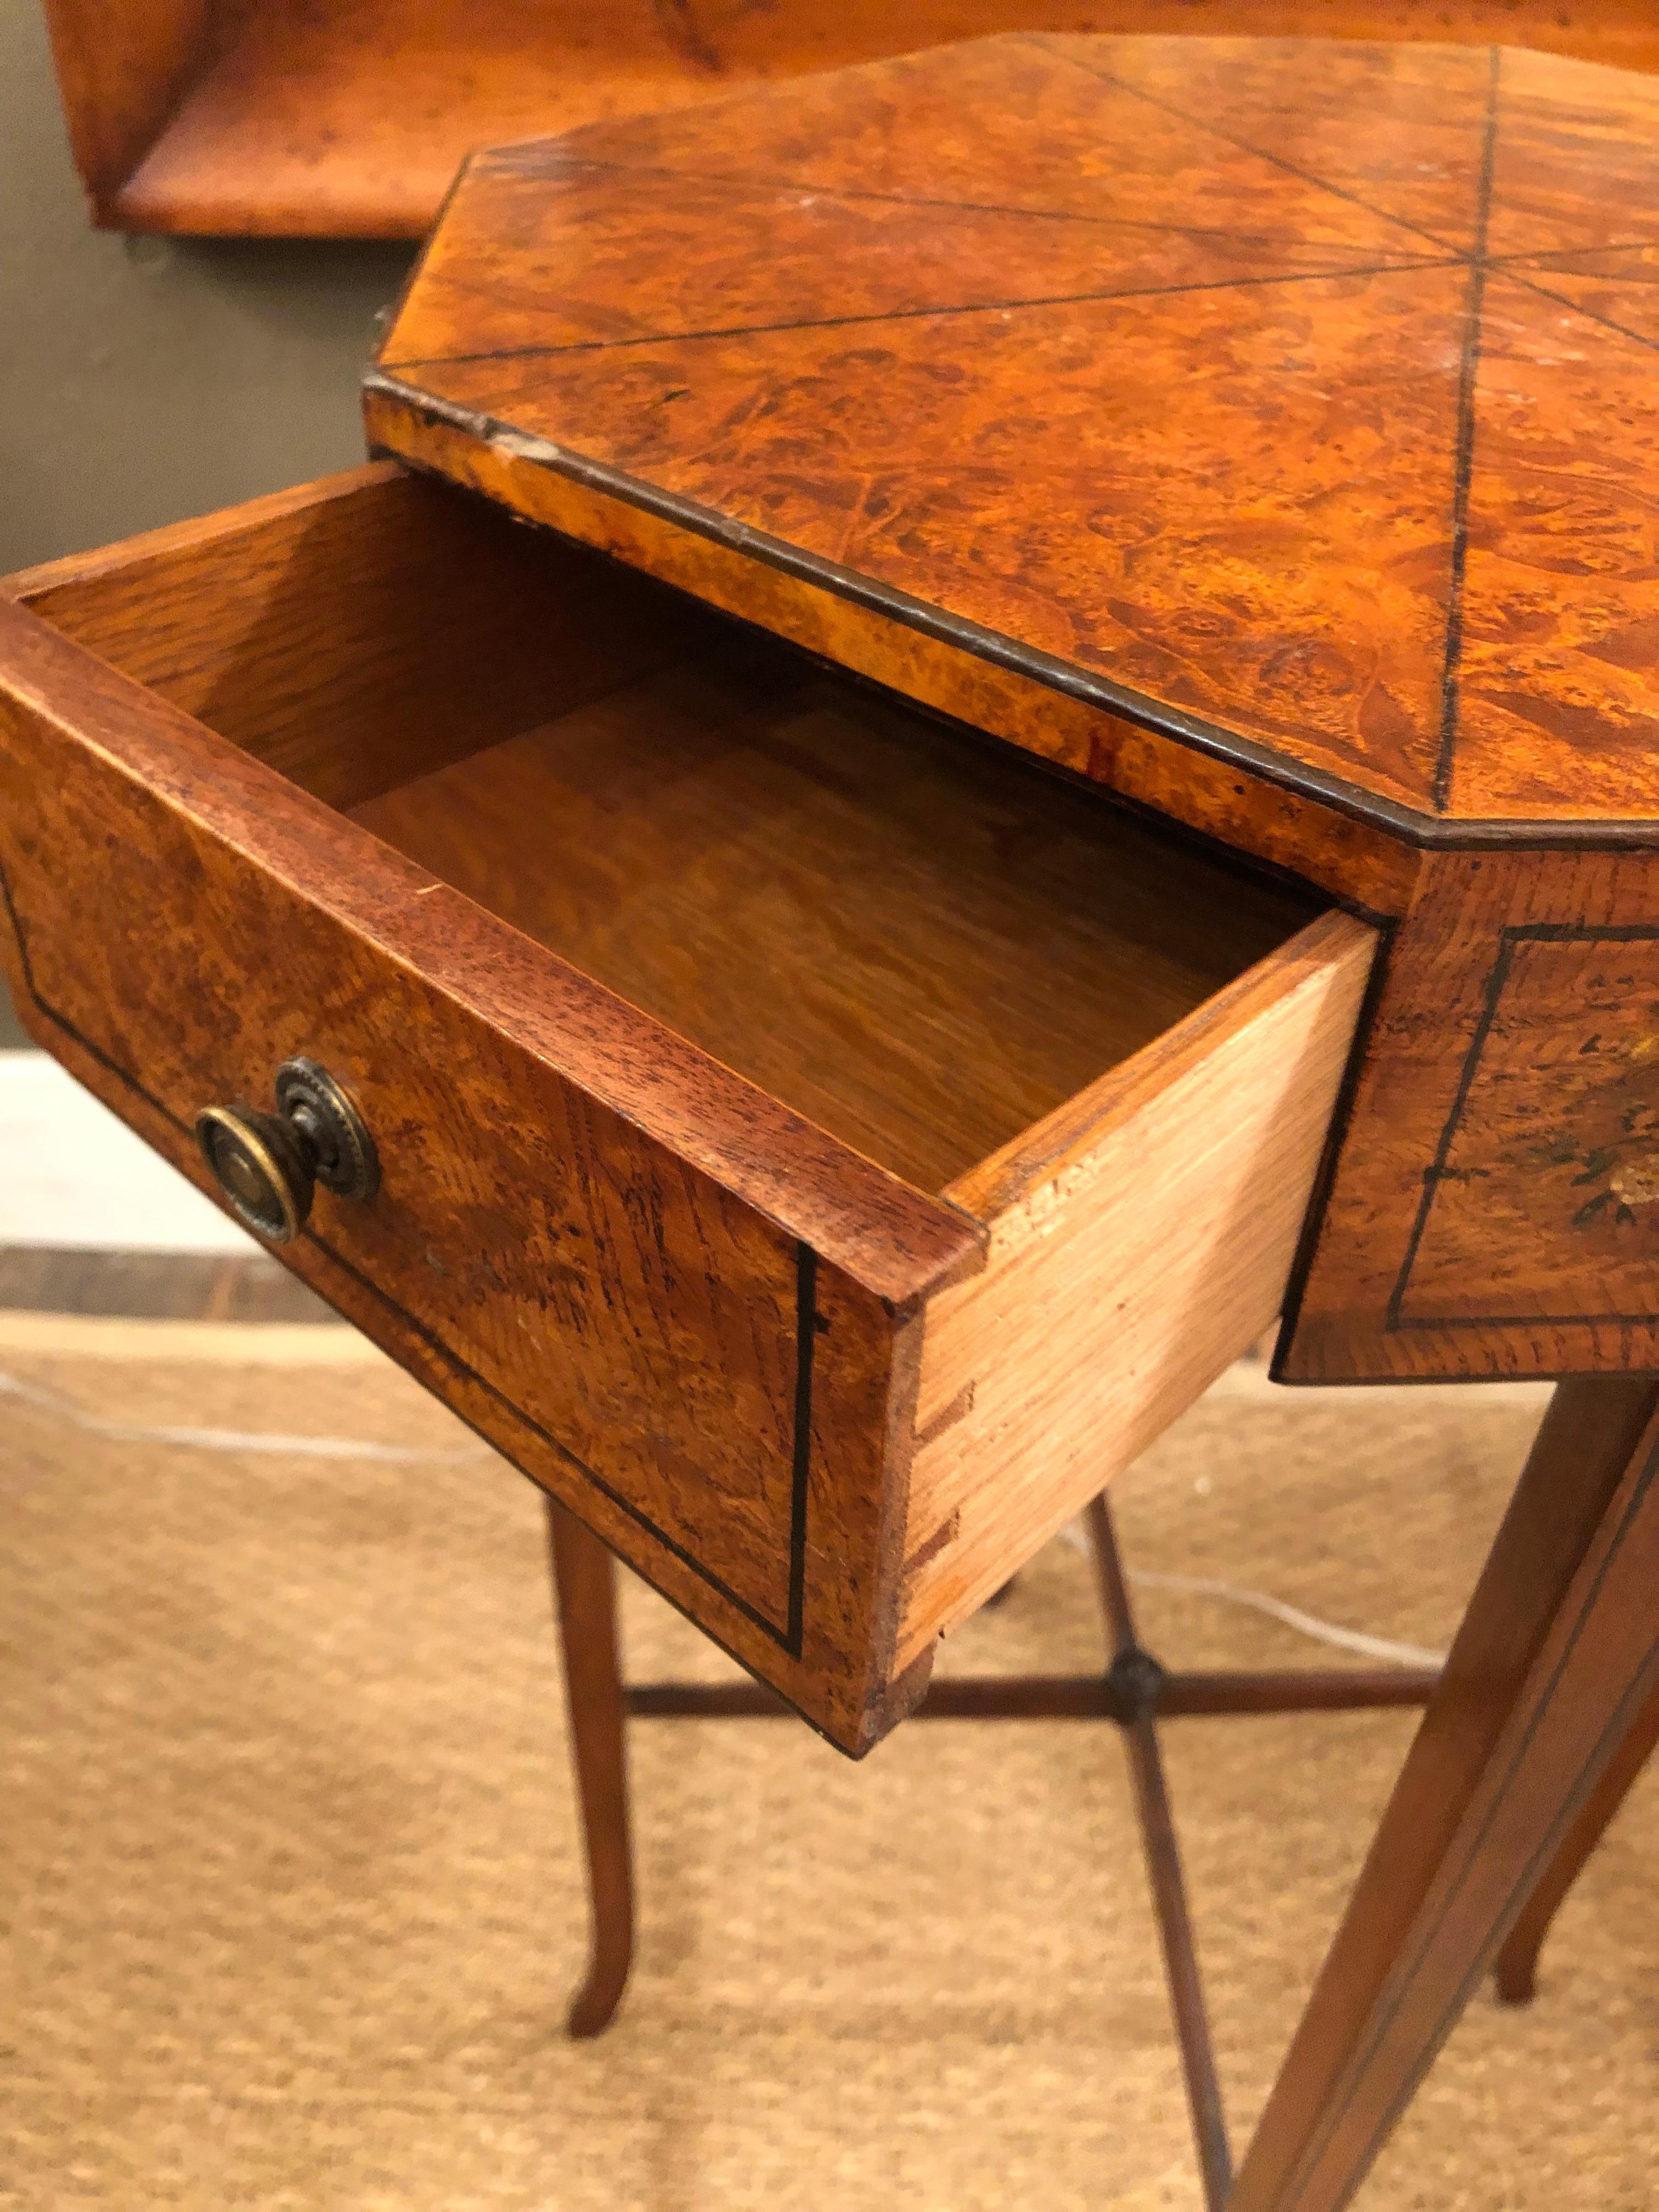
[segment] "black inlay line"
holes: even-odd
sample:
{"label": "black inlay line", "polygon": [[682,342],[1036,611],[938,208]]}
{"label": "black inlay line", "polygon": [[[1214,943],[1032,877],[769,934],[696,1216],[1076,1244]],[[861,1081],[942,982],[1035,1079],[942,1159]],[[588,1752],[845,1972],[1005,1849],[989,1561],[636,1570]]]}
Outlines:
{"label": "black inlay line", "polygon": [[[1565,923],[1508,925],[1500,933],[1498,953],[1483,988],[1483,1007],[1464,1058],[1458,1086],[1431,1166],[1424,1171],[1422,1194],[1401,1269],[1387,1307],[1385,1327],[1390,1333],[1410,1328],[1474,1327],[1484,1325],[1476,1319],[1407,1321],[1401,1310],[1436,1196],[1443,1181],[1518,945],[1526,943],[1659,942],[1659,925],[1643,924],[1595,926]],[[1589,1326],[1641,1322],[1651,1328],[1655,1316],[1581,1316],[1559,1317]],[[1500,1316],[1520,1326],[1529,1320],[1551,1321],[1557,1316]]]}
{"label": "black inlay line", "polygon": [[1490,46],[1487,96],[1474,253],[1470,267],[1460,375],[1439,738],[1431,793],[1434,813],[1445,814],[1449,800],[1458,730],[1469,508],[1477,422],[1477,401],[1486,268],[1484,258],[1489,224],[1497,142],[1498,87],[1502,48]]}
{"label": "black inlay line", "polygon": [[712,76],[724,75],[725,63],[721,53],[697,21],[690,0],[654,0],[654,10],[666,41],[695,65]]}
{"label": "black inlay line", "polygon": [[1507,926],[1504,933],[1515,940],[1565,944],[1587,942],[1638,943],[1659,939],[1659,923],[1590,924],[1574,922],[1539,922]]}
{"label": "black inlay line", "polygon": [[[1399,1333],[1548,1327],[1552,1328],[1616,1328],[1653,1334],[1659,1327],[1659,1314],[1651,1310],[1644,1313],[1601,1312],[1528,1312],[1405,1317],[1391,1326]],[[1525,1380],[1551,1380],[1549,1376],[1528,1370]],[[1434,1376],[1425,1379],[1438,1382],[1459,1378]],[[1476,1380],[1510,1379],[1499,1376],[1488,1376]],[[1389,1377],[1390,1382],[1411,1378]]]}
{"label": "black inlay line", "polygon": [[[1334,2106],[1328,2106],[1287,2178],[1279,2202],[1291,2212],[1355,2100],[1364,2069],[1376,2056],[1404,2008],[1413,1978],[1435,1945],[1547,1718],[1584,1636],[1593,1613],[1644,1510],[1659,1467],[1659,1452],[1654,1452],[1638,1479],[1547,1681],[1540,1685],[1501,1781],[1474,1836],[1468,1840],[1435,1923],[1421,1930],[1409,1960],[1396,1960],[1389,1975],[1389,1994],[1364,2045],[1346,2062],[1346,2091]],[[1366,2159],[1372,2157],[1410,2097],[1483,1972],[1492,1945],[1486,1945],[1441,2015],[1426,2051],[1367,2145]],[[1584,1763],[1585,1771],[1609,1752],[1622,1719],[1627,1732],[1628,1716],[1645,1686],[1654,1662],[1650,1653],[1642,1659]],[[1510,1899],[1512,1906],[1551,1856],[1547,1844],[1537,1850]]]}
{"label": "black inlay line", "polygon": [[[631,177],[676,179],[720,186],[737,186],[760,195],[801,194],[823,199],[878,204],[1127,230],[1258,248],[1302,245],[1316,251],[1319,243],[1286,232],[1239,232],[1219,227],[1153,222],[1122,215],[986,203],[828,185],[800,179],[686,168],[669,163],[627,162],[567,154],[538,167],[520,167],[508,161],[474,158],[479,173],[551,184],[576,171]],[[1442,242],[1445,252],[1456,251]]]}
{"label": "black inlay line", "polygon": [[[1528,1367],[1523,1377],[1495,1370],[1481,1373],[1347,1374],[1334,1376],[1315,1375],[1274,1377],[1288,1389],[1317,1389],[1338,1392],[1385,1387],[1404,1390],[1479,1390],[1519,1379],[1539,1384],[1586,1378],[1583,1367],[1571,1368]],[[1659,1362],[1619,1370],[1626,1374],[1659,1374]],[[1528,1316],[1516,1316],[1516,1325],[1526,1325]],[[1621,1316],[1607,1316],[1609,1323],[1618,1323]],[[1644,1318],[1651,1326],[1651,1316]],[[1583,1322],[1583,1316],[1572,1317]]]}
{"label": "black inlay line", "polygon": [[1250,144],[1200,117],[1195,117],[1163,98],[1113,74],[1092,68],[1073,53],[1051,46],[1040,35],[1033,34],[1023,41],[1069,63],[1096,81],[1113,87],[1171,117],[1371,216],[1376,220],[1405,229],[1462,259],[1469,258],[1449,240],[1404,217],[1388,213],[1354,193],[1284,158]]}
{"label": "black inlay line", "polygon": [[1399,924],[1392,918],[1370,918],[1381,940],[1374,955],[1314,1182],[1304,1213],[1281,1309],[1281,1318],[1271,1362],[1271,1380],[1281,1380],[1280,1370],[1295,1344],[1308,1288],[1326,1224],[1327,1210],[1348,1134],[1361,1082],[1393,966]]}
{"label": "black inlay line", "polygon": [[[1373,2133],[1364,2154],[1366,2168],[1375,2160],[1395,2125],[1417,2094],[1439,2053],[1492,1965],[1502,1940],[1502,1934],[1488,1938],[1474,1964],[1441,2014],[1430,2045],[1415,2064]],[[1572,1812],[1559,1820],[1547,1840],[1534,1851],[1520,1879],[1514,1885],[1495,1926],[1507,1933],[1567,1837],[1571,1817],[1581,1809],[1589,1792],[1580,1775]],[[1632,1729],[1659,1678],[1650,1662],[1631,1677],[1608,1723],[1594,1747],[1590,1761],[1604,1769]]]}
{"label": "black inlay line", "polygon": [[482,362],[541,359],[801,331],[825,330],[1031,310],[1054,307],[1359,278],[1465,265],[1465,256],[1443,257],[1211,280],[1172,285],[1141,286],[889,310],[833,317],[794,319],[753,325],[653,332],[636,337],[573,342],[563,345],[531,345],[459,355],[381,362],[378,366],[389,375],[412,368],[472,364]]}
{"label": "black inlay line", "polygon": [[781,1626],[735,1590],[701,1559],[658,1524],[653,1517],[533,1418],[429,1328],[362,1272],[335,1247],[308,1227],[305,1236],[329,1261],[406,1325],[452,1370],[472,1384],[538,1440],[575,1469],[586,1480],[747,1620],[786,1650],[789,1650],[787,1626]]}
{"label": "black inlay line", "polygon": [[1401,1308],[1437,1189],[1445,1170],[1512,961],[1515,933],[1507,928],[1501,933],[1498,954],[1485,985],[1483,1009],[1466,1053],[1456,1092],[1431,1164],[1424,1172],[1422,1193],[1401,1268],[1386,1310],[1385,1328],[1391,1331],[1399,1328]]}
{"label": "black inlay line", "polygon": [[[1659,845],[1659,817],[1612,823],[1569,817],[1436,817],[1419,805],[1275,748],[1267,742],[1132,688],[1120,680],[963,617],[703,504],[430,389],[398,381],[388,371],[373,366],[362,379],[365,394],[416,416],[423,425],[442,424],[585,489],[611,498],[943,645],[1112,714],[1163,739],[1216,758],[1273,787],[1302,796],[1421,850],[1472,851],[1563,847],[1572,850],[1650,851]],[[374,434],[369,453],[434,479],[456,496],[485,497],[460,486],[429,459]],[[550,529],[521,508],[520,520]]]}
{"label": "black inlay line", "polygon": [[1659,352],[1659,340],[1639,332],[1547,286],[1521,275],[1511,267],[1502,272],[1508,279],[1540,296],[1559,303],[1577,315],[1647,349]]}
{"label": "black inlay line", "polygon": [[3,862],[0,860],[0,898],[17,949],[19,967],[26,991],[39,1011],[63,1030],[107,1073],[128,1086],[182,1133],[190,1133],[178,1117],[149,1094],[100,1048],[46,1001],[36,981],[26,934]]}
{"label": "black inlay line", "polygon": [[477,167],[477,155],[467,154],[451,179],[432,222],[393,300],[377,321],[376,347],[393,342],[417,284],[423,279],[434,261],[441,230],[464,185],[469,182]]}
{"label": "black inlay line", "polygon": [[[744,1617],[793,1657],[799,1657],[801,1640],[796,1592],[803,1590],[806,1465],[798,1432],[793,1450],[789,1618],[781,1626],[744,1598],[524,1409],[309,1226],[304,1237],[336,1267],[399,1321],[452,1370],[477,1389],[581,1476]],[[189,1126],[43,996],[34,978],[27,939],[3,866],[0,864],[0,896],[14,936],[25,987],[38,1010],[102,1068],[187,1139],[193,1134]],[[806,1407],[810,1424],[811,1326],[806,1328]],[[800,1422],[800,1356],[798,1352],[797,1420]]]}
{"label": "black inlay line", "polygon": [[[1548,268],[1568,262],[1595,260],[1648,252],[1659,246],[1659,231],[1654,238],[1612,245],[1568,247],[1497,255],[1488,253],[1486,257],[1489,269],[1511,270],[1517,265]],[[1594,276],[1595,270],[1580,272]]]}
{"label": "black inlay line", "polygon": [[811,1464],[813,1364],[817,1320],[816,1296],[817,1255],[804,1242],[797,1246],[797,1348],[790,1544],[790,1571],[786,1650],[798,1661],[802,1654],[804,1633],[805,1540]]}

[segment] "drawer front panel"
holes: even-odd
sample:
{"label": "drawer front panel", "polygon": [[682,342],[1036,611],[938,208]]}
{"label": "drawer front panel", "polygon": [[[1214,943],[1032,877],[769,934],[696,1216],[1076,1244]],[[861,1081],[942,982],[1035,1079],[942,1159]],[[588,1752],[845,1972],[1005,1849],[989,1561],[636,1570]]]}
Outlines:
{"label": "drawer front panel", "polygon": [[[368,1206],[318,1193],[309,1227],[284,1257],[582,1515],[692,1615],[844,1742],[860,1739],[882,1633],[875,1620],[895,1331],[881,1302],[825,1265],[799,1240],[577,1085],[293,880],[288,867],[251,858],[150,768],[136,775],[40,713],[0,702],[0,859],[27,1017],[122,1111],[199,1183],[207,1182],[191,1131],[201,1107],[239,1099],[268,1109],[275,1068],[296,1052],[322,1061],[353,1093],[380,1147],[383,1188]],[[478,919],[465,901],[309,801],[298,801],[294,849],[314,856],[319,873],[442,936]],[[265,773],[224,750],[226,778]],[[514,933],[488,925],[511,955]]]}
{"label": "drawer front panel", "polygon": [[1659,1243],[1659,925],[1603,927],[1579,923],[1524,925],[1504,929],[1486,986],[1486,1002],[1469,1048],[1391,1306],[1396,1327],[1598,1321],[1652,1326]]}
{"label": "drawer front panel", "polygon": [[1659,851],[1445,854],[1426,865],[1419,896],[1395,936],[1323,1211],[1310,1243],[1302,1299],[1288,1320],[1279,1371],[1296,1382],[1542,1376],[1652,1370],[1659,1359]]}

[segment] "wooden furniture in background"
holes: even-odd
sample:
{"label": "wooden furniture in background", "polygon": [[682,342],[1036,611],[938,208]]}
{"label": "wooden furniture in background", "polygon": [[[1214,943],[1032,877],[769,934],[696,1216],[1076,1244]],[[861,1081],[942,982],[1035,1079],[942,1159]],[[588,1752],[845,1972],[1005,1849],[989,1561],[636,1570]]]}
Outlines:
{"label": "wooden furniture in background", "polygon": [[[290,1264],[838,1745],[863,1751],[922,1698],[935,1638],[1015,1571],[1282,1308],[1281,1380],[1564,1379],[1267,2112],[1227,2201],[1239,2212],[1337,2212],[1659,1685],[1659,551],[1654,538],[1659,84],[1516,50],[1042,36],[1006,36],[477,156],[461,179],[365,387],[369,436],[392,462],[15,580],[0,614],[0,840],[13,975],[31,1031],[188,1173],[202,1109],[267,1109],[279,1062],[319,1060],[356,1100],[384,1170],[372,1197],[318,1192]],[[611,1630],[592,1589],[568,1624],[572,1668],[603,1690]],[[1148,1713],[1089,1683],[1071,1707],[1126,1719],[1144,1781]],[[584,1776],[614,1829],[622,1771],[609,1751]],[[1212,2108],[1203,2137],[1213,2198],[1225,2165]]]}
{"label": "wooden furniture in background", "polygon": [[883,0],[44,0],[72,146],[96,223],[120,229],[190,234],[417,238],[429,228],[459,160],[474,147],[721,97],[736,88],[1008,28],[1507,42],[1636,69],[1659,69],[1659,28],[1648,0],[912,0],[901,9]]}

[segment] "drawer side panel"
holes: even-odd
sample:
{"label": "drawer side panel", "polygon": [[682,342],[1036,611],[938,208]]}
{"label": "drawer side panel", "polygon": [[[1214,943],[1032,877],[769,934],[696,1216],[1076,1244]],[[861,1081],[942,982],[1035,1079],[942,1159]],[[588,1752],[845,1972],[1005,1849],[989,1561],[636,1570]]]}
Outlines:
{"label": "drawer side panel", "polygon": [[1272,1322],[1281,1299],[1376,950],[1376,933],[1344,915],[1326,916],[1036,1132],[1024,1148],[955,1188],[990,1225],[990,1256],[984,1273],[941,1294],[929,1306],[918,1407],[899,1666],[969,1613],[1176,1419]]}

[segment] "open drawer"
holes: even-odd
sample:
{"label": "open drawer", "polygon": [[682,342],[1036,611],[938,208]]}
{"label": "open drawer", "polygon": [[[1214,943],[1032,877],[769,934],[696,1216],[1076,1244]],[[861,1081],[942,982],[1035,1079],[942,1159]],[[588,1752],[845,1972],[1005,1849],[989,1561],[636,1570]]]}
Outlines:
{"label": "open drawer", "polygon": [[273,1115],[276,1071],[297,1055],[326,1070],[362,1116],[379,1166],[352,1196],[318,1184],[284,1255],[296,1270],[844,1748],[865,1748],[921,1693],[936,1638],[983,1600],[1273,1319],[1282,1293],[1376,945],[1373,933],[964,731],[933,722],[592,554],[386,464],[14,579],[0,603],[0,861],[19,1007],[32,1032],[178,1166],[212,1188],[196,1124],[207,1108]]}

